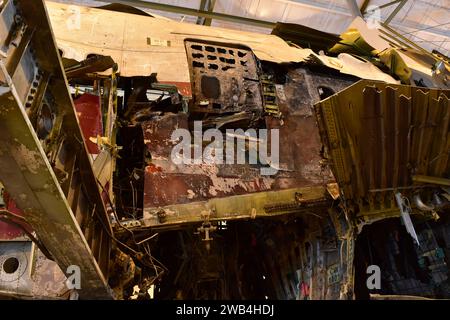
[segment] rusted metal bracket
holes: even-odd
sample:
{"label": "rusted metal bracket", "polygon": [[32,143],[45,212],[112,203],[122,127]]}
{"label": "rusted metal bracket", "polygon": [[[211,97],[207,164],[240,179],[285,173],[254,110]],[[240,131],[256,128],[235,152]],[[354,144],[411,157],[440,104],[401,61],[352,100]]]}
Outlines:
{"label": "rusted metal bracket", "polygon": [[[205,201],[182,204],[171,205],[160,208],[149,208],[144,211],[144,217],[142,221],[142,226],[155,228],[172,226],[178,224],[200,222],[204,221],[199,213],[204,212],[209,212],[209,221],[247,219],[253,219],[257,217],[271,217],[291,213],[295,213],[313,210],[311,204],[317,205],[322,208],[329,206],[329,198],[325,187],[318,186],[316,187],[310,187],[280,190],[232,196],[221,198],[216,198]],[[158,218],[162,211],[165,216],[164,221]],[[298,200],[298,194],[302,194],[302,201]]]}

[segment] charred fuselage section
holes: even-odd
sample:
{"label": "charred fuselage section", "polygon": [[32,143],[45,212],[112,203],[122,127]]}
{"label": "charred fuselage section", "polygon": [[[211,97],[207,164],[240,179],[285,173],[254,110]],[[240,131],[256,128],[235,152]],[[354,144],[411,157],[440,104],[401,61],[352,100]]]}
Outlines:
{"label": "charred fuselage section", "polygon": [[[401,59],[398,69],[384,62],[403,57],[394,49],[361,60],[351,56],[360,48],[351,44],[319,55],[272,36],[262,36],[248,45],[229,37],[202,35],[200,27],[186,37],[175,22],[164,22],[171,40],[148,36],[142,49],[140,38],[127,56],[117,56],[117,50],[101,49],[78,43],[81,30],[70,32],[73,41],[60,40],[60,51],[53,40],[42,1],[6,1],[1,8],[3,52],[0,62],[0,133],[0,178],[5,188],[0,206],[0,293],[10,296],[45,296],[40,287],[53,286],[48,296],[63,299],[78,295],[82,298],[155,299],[379,299],[404,296],[448,298],[450,244],[449,233],[449,91],[442,88],[410,87],[409,66]],[[67,267],[79,266],[83,275],[82,289],[66,290]],[[98,21],[99,33],[105,25],[98,17],[110,16],[112,12],[88,10],[82,27]],[[380,288],[369,288],[366,281],[368,267],[381,269]],[[447,76],[441,63],[439,78],[415,83],[438,83]],[[142,25],[158,23],[157,18],[138,16]],[[281,46],[282,55],[264,45],[265,41]],[[67,25],[64,19],[52,15],[59,30]],[[181,161],[176,151],[181,141],[186,142]],[[66,13],[61,5],[52,4],[59,13]],[[113,13],[124,20],[130,13]],[[214,152],[205,153],[214,141]]]}

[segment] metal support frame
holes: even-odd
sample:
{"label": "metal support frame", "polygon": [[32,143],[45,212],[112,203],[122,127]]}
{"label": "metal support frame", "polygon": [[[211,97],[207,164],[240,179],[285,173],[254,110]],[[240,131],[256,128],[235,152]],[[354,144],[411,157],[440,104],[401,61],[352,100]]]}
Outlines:
{"label": "metal support frame", "polygon": [[[312,206],[323,208],[329,206],[330,199],[326,188],[321,186],[315,187],[308,187],[262,192],[211,199],[205,201],[171,205],[157,208],[149,208],[145,209],[143,218],[140,224],[145,228],[165,228],[182,224],[188,223],[203,222],[200,213],[210,214],[210,221],[228,220],[249,219],[264,217],[272,217],[291,213],[312,212]],[[162,214],[165,217],[163,222],[160,218]],[[166,212],[171,213],[166,216]]]}
{"label": "metal support frame", "polygon": [[[210,0],[202,0],[200,1],[199,10],[203,11],[207,11],[205,9],[208,1]],[[205,19],[206,18],[200,17],[198,17],[196,23],[200,25],[203,25],[203,23]]]}
{"label": "metal support frame", "polygon": [[362,17],[362,14],[360,10],[356,1],[357,0],[347,0],[347,4],[351,12],[354,17]]}
{"label": "metal support frame", "polygon": [[150,2],[139,0],[118,0],[112,1],[100,0],[98,1],[109,3],[119,3],[125,5],[144,8],[163,11],[206,18],[206,20],[213,19],[227,21],[231,22],[244,24],[273,29],[277,23],[272,22],[249,18],[242,17],[220,13],[209,11],[202,10],[170,5],[167,4]]}
{"label": "metal support frame", "polygon": [[366,10],[370,3],[370,0],[364,0],[364,1],[361,6],[360,8],[360,12],[363,16],[366,12]]}
{"label": "metal support frame", "polygon": [[[361,7],[361,12],[363,15],[367,13],[372,11],[373,10],[366,11],[368,6],[369,6],[370,2],[370,0],[365,0],[365,1]],[[377,8],[374,9],[378,9],[380,10],[395,4],[400,2],[403,0],[396,0],[391,2],[375,7]]]}
{"label": "metal support frame", "polygon": [[[205,11],[213,13],[214,8],[216,3],[216,0],[201,0],[199,10]],[[210,18],[198,17],[197,22],[197,24],[202,25],[210,26],[212,22],[212,19]]]}
{"label": "metal support frame", "polygon": [[402,0],[392,12],[385,21],[384,24],[385,25],[387,26],[403,7],[406,4],[407,0]]}
{"label": "metal support frame", "polygon": [[394,39],[398,42],[398,41],[402,41],[405,46],[408,47],[413,48],[434,59],[437,59],[442,60],[420,46],[395,30],[393,29],[389,26],[385,24],[383,24],[383,26],[385,30],[381,29],[380,28],[380,32]]}
{"label": "metal support frame", "polygon": [[[9,194],[23,213],[23,217],[36,234],[39,240],[51,254],[63,272],[73,265],[79,267],[81,274],[81,288],[79,292],[81,298],[112,299],[113,294],[107,283],[107,278],[111,240],[107,233],[112,231],[78,122],[66,79],[43,1],[10,0],[4,6],[0,16],[0,39],[3,43],[0,66],[0,179]],[[34,119],[43,119],[41,111],[46,108],[51,111],[54,120],[51,131],[46,136],[42,136]],[[74,194],[84,194],[82,198]],[[78,191],[74,192],[74,186]]]}

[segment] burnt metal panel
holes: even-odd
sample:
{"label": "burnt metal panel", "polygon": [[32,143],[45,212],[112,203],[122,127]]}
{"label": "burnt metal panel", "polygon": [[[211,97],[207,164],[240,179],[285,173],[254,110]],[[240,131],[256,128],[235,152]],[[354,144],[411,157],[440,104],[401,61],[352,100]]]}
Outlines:
{"label": "burnt metal panel", "polygon": [[67,300],[70,294],[65,284],[66,276],[55,262],[47,259],[37,247],[30,241],[26,239],[21,240],[17,240],[0,242],[0,272],[0,296],[3,295],[9,298],[13,297],[21,299],[62,299]]}
{"label": "burnt metal panel", "polygon": [[363,80],[345,90],[322,101],[315,106],[322,137],[333,172],[347,202],[356,206],[361,213],[374,212],[392,209],[398,212],[394,200],[394,192],[399,189],[410,194],[414,186],[412,178],[415,174],[436,177],[447,177],[449,172],[449,154],[450,148],[449,119],[450,115],[449,104],[450,91],[388,84]]}
{"label": "burnt metal panel", "polygon": [[46,10],[42,1],[8,1],[0,16],[4,27],[0,32],[0,41],[3,45],[0,63],[0,179],[17,205],[23,212],[23,216],[63,271],[69,266],[76,265],[81,269],[81,289],[79,293],[82,298],[113,298],[107,282],[111,228],[83,138],[60,59],[48,20]]}
{"label": "burnt metal panel", "polygon": [[[171,150],[177,142],[170,139],[174,129],[189,128],[188,116],[184,113],[168,114],[141,123],[144,142],[151,156],[145,165],[144,176],[144,192],[143,203],[144,217],[162,207],[174,212],[173,220],[169,217],[166,222],[159,222],[157,218],[146,219],[147,225],[160,226],[167,224],[183,223],[202,221],[201,210],[192,215],[188,209],[196,204],[212,201],[246,201],[247,197],[258,197],[263,194],[298,189],[304,190],[306,198],[312,189],[317,188],[321,189],[334,180],[329,167],[323,163],[319,130],[313,112],[313,104],[321,100],[319,87],[327,88],[335,93],[352,84],[355,80],[316,73],[304,68],[293,67],[285,69],[267,70],[266,72],[286,80],[274,83],[278,106],[283,118],[266,116],[264,126],[268,129],[279,129],[280,142],[279,146],[280,166],[278,173],[272,176],[261,175],[259,166],[245,164],[174,164],[171,160]],[[239,216],[248,217],[249,212],[243,204],[240,210],[225,210],[219,216],[223,219],[235,219]],[[279,208],[274,208],[267,211],[256,211],[257,216],[277,214]],[[322,196],[317,193],[312,193],[317,196],[317,201],[322,201]]]}
{"label": "burnt metal panel", "polygon": [[32,271],[33,249],[33,243],[30,241],[16,241],[12,242],[0,242],[0,266],[3,266],[0,269],[0,292],[14,292],[15,294],[30,295],[32,291],[32,282],[31,277]]}
{"label": "burnt metal panel", "polygon": [[209,113],[217,114],[230,112],[251,111],[261,111],[262,105],[262,100],[261,87],[259,82],[258,67],[256,58],[251,50],[245,47],[191,40],[187,40],[185,43],[193,91],[193,99],[191,109],[192,112]]}

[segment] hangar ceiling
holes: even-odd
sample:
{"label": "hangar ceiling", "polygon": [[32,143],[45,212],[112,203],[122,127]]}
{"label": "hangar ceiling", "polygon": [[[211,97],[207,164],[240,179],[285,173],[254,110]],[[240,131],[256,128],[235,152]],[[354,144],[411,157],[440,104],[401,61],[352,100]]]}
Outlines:
{"label": "hangar ceiling", "polygon": [[[428,50],[436,50],[448,56],[450,52],[450,22],[448,18],[450,14],[450,0],[336,0],[332,1],[326,0],[200,0],[156,0],[146,1],[128,0],[116,1],[66,0],[51,0],[58,2],[78,4],[90,6],[102,6],[109,2],[119,2],[131,4],[155,15],[160,15],[178,21],[182,21],[190,23],[209,24],[213,26],[264,33],[270,33],[270,23],[263,27],[253,23],[239,23],[235,21],[212,19],[194,16],[193,10],[216,13],[220,15],[227,15],[267,22],[286,22],[300,24],[323,31],[338,34],[345,31],[353,19],[355,15],[361,15],[366,19],[372,19],[382,21],[389,21],[389,25],[401,34]],[[181,8],[187,8],[192,10],[178,10]],[[162,10],[156,10],[158,4]]]}

